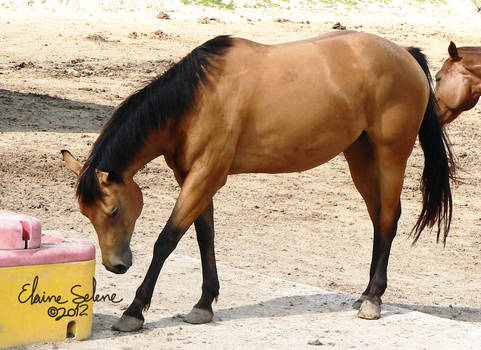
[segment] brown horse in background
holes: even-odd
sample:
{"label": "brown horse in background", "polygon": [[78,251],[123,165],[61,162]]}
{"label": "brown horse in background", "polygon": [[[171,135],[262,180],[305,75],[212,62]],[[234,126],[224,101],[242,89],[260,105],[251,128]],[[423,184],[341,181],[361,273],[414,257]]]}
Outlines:
{"label": "brown horse in background", "polygon": [[416,241],[426,226],[437,225],[438,240],[442,231],[444,241],[449,231],[452,208],[450,178],[453,174],[451,153],[438,118],[436,100],[432,89],[426,59],[419,49],[402,47],[379,37],[364,33],[344,32],[328,34],[306,40],[274,45],[264,45],[240,38],[220,35],[198,47],[147,86],[130,96],[117,108],[97,139],[83,167],[68,151],[62,151],[66,165],[78,175],[77,193],[81,212],[90,219],[97,233],[104,266],[114,273],[125,273],[131,264],[130,239],[143,205],[141,189],[133,180],[134,174],[153,158],[163,155],[182,189],[169,219],[154,245],[153,259],[132,303],[112,328],[123,331],[140,329],[144,321],[142,313],[150,304],[155,284],[163,264],[191,224],[195,224],[203,271],[202,296],[184,320],[191,323],[208,323],[213,317],[212,302],[218,296],[219,286],[214,251],[213,195],[225,184],[228,174],[249,173],[281,173],[302,171],[323,164],[340,153],[344,153],[355,185],[365,201],[374,229],[372,259],[368,286],[356,304],[359,318],[373,319],[380,318],[381,298],[387,286],[387,264],[401,209],[400,199],[406,164],[418,135],[426,158],[422,177],[423,207],[413,231]]}
{"label": "brown horse in background", "polygon": [[441,111],[441,122],[444,124],[450,123],[455,119],[463,112],[472,109],[477,103],[481,95],[481,47],[456,47],[455,43],[451,42],[448,49],[449,57],[444,63],[441,69],[436,75],[436,83],[435,92]]}

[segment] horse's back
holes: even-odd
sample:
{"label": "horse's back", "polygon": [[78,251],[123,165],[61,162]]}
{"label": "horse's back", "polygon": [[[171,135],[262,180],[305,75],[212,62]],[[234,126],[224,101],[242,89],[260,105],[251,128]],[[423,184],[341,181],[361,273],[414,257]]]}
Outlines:
{"label": "horse's back", "polygon": [[[323,34],[309,39],[273,45],[263,45],[245,39],[235,38],[232,50],[226,58],[226,81],[231,88],[233,75],[240,79],[237,88],[252,92],[255,101],[245,100],[249,103],[256,102],[262,105],[275,99],[289,103],[284,97],[291,96],[319,96],[319,104],[322,99],[338,98],[342,95],[349,100],[351,105],[362,96],[366,102],[370,94],[376,94],[375,99],[380,100],[380,92],[386,95],[384,99],[388,99],[389,94],[399,95],[399,88],[405,86],[410,88],[414,85],[422,86],[409,94],[413,96],[423,91],[427,97],[428,87],[426,78],[421,68],[405,48],[375,35],[351,31],[342,31]],[[409,93],[401,97],[406,98]]]}

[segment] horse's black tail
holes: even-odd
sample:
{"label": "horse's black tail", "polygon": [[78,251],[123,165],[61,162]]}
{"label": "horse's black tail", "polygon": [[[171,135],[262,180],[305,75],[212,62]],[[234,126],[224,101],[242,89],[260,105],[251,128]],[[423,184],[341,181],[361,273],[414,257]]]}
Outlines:
{"label": "horse's black tail", "polygon": [[430,91],[429,101],[425,113],[419,132],[419,140],[424,153],[425,160],[424,169],[421,182],[421,189],[423,196],[423,207],[420,215],[411,233],[414,235],[414,244],[426,226],[433,227],[437,222],[437,241],[439,242],[441,231],[443,231],[443,243],[445,244],[450,227],[452,216],[452,200],[450,184],[450,179],[455,180],[455,165],[454,156],[450,146],[448,137],[439,121],[439,107],[432,88],[432,80],[426,57],[419,48],[409,47],[407,50],[417,61],[425,73],[429,83]]}

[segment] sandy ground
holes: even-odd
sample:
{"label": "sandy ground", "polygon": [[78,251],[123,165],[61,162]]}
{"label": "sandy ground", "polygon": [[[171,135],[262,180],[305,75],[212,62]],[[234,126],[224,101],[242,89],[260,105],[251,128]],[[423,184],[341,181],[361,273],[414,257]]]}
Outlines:
{"label": "sandy ground", "polygon": [[[240,334],[239,347],[246,348],[269,344],[276,348],[305,348],[314,338],[331,347],[368,347],[369,337],[359,338],[360,333],[369,333],[369,327],[359,327],[347,305],[367,284],[372,241],[372,227],[362,200],[352,184],[345,160],[341,156],[322,166],[306,172],[283,175],[234,175],[215,197],[216,253],[220,266],[221,294],[214,326],[187,327],[174,315],[188,312],[199,296],[201,282],[195,233],[192,229],[185,235],[169,264],[178,263],[174,269],[161,275],[147,319],[146,331],[126,336],[110,331],[110,326],[132,299],[150,261],[153,243],[168,217],[178,194],[178,186],[163,160],[154,160],[135,177],[144,192],[144,210],[138,221],[132,243],[134,265],[127,274],[119,276],[109,273],[99,264],[96,271],[99,292],[115,292],[125,300],[120,304],[96,303],[92,339],[83,343],[67,342],[70,348],[147,348],[154,342],[158,348],[238,347],[228,341],[230,334]],[[219,18],[195,19],[175,19],[168,20],[152,18],[66,19],[0,19],[0,208],[30,214],[42,220],[44,228],[63,230],[69,235],[97,242],[92,226],[79,212],[74,196],[75,177],[62,165],[59,149],[67,148],[84,161],[101,127],[119,102],[203,41],[222,33],[246,37],[266,44],[308,37],[330,30],[333,22],[258,21],[243,17],[236,22]],[[389,266],[389,285],[384,297],[383,320],[374,322],[372,339],[386,334],[391,348],[437,348],[454,344],[448,342],[432,343],[431,327],[445,326],[479,330],[481,319],[480,281],[481,277],[481,214],[480,175],[481,105],[463,115],[448,128],[464,183],[453,187],[454,219],[446,247],[436,243],[434,233],[425,232],[414,248],[408,235],[421,209],[419,185],[424,157],[417,146],[410,159],[402,196],[403,211]],[[461,45],[481,45],[480,35],[466,27],[380,22],[363,23],[359,17],[344,17],[338,19],[349,28],[375,33],[401,44],[421,46],[430,60],[433,73],[441,67],[450,39]],[[268,326],[258,305],[281,297],[307,305],[283,313],[276,324],[276,305],[270,310]],[[329,330],[330,311],[346,313],[343,334],[324,341],[320,335]],[[396,315],[407,310],[428,315],[421,324],[396,321]],[[271,277],[289,286],[289,282],[301,283],[304,289],[279,292]],[[235,292],[239,272],[253,277],[254,283],[245,278],[244,293]],[[309,322],[320,327],[316,334],[298,330],[300,322]],[[265,325],[267,330],[263,337],[252,337],[247,330]],[[334,302],[326,296],[316,298],[323,289],[343,296]],[[427,329],[409,344],[411,326],[418,331],[422,324]],[[33,345],[34,349],[64,348],[61,343]],[[465,347],[476,347],[475,339],[461,334]],[[319,313],[304,312],[312,301]],[[395,324],[401,330],[397,333],[382,331]],[[205,333],[211,330],[219,340],[209,339]],[[244,333],[235,333],[231,327],[245,327]],[[274,341],[279,334],[285,336],[285,342]],[[255,306],[242,315],[242,307]],[[440,339],[452,339],[449,331]],[[230,307],[238,308],[230,316]],[[328,306],[319,305],[327,299]]]}

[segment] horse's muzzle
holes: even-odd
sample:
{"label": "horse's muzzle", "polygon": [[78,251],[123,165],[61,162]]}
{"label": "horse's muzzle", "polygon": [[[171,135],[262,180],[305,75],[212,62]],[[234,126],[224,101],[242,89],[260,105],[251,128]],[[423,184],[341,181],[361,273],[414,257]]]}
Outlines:
{"label": "horse's muzzle", "polygon": [[132,254],[130,249],[127,245],[127,247],[123,249],[121,253],[112,257],[109,262],[103,261],[103,264],[108,271],[118,274],[124,274],[129,269],[132,264]]}

